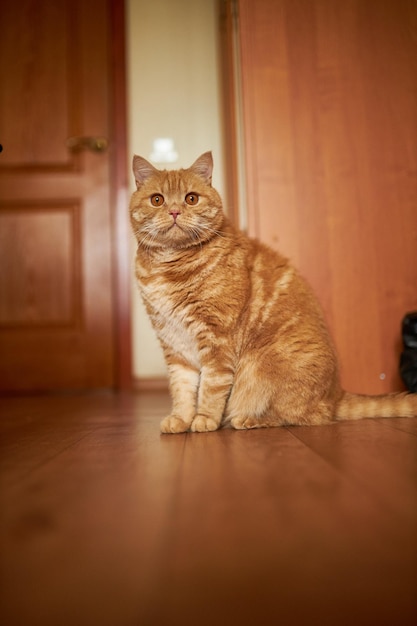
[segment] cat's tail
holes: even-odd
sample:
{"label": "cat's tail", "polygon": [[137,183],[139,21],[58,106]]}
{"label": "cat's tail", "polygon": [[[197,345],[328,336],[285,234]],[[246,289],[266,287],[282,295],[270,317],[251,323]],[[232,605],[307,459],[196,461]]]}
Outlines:
{"label": "cat's tail", "polygon": [[395,393],[383,395],[373,396],[354,394],[345,392],[336,406],[335,416],[337,420],[357,420],[365,418],[415,417],[417,417],[417,393]]}

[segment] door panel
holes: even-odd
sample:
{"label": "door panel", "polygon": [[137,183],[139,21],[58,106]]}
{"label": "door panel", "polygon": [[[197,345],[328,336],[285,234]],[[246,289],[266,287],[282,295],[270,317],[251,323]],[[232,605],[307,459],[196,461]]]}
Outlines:
{"label": "door panel", "polygon": [[3,146],[0,156],[0,260],[2,269],[0,280],[0,387],[5,390],[69,389],[112,386],[114,382],[114,345],[115,321],[113,311],[112,253],[110,195],[110,152],[70,149],[67,145],[68,138],[89,136],[110,137],[110,78],[109,5],[98,0],[60,0],[56,2],[25,0],[19,3],[6,0],[0,5],[0,23],[7,26],[0,41],[0,140]]}
{"label": "door panel", "polygon": [[27,204],[22,206],[13,206],[12,210],[0,212],[0,266],[8,271],[0,274],[0,321],[3,325],[22,326],[41,324],[54,324],[67,325],[73,323],[80,312],[80,298],[76,287],[79,281],[80,258],[77,252],[80,248],[79,235],[79,207],[75,205],[64,206],[55,205],[48,207],[45,203],[39,206]]}
{"label": "door panel", "polygon": [[[7,85],[2,94],[1,120],[2,142],[5,149],[1,162],[2,167],[7,166],[19,168],[28,167],[66,166],[69,160],[64,141],[75,121],[69,115],[77,110],[77,80],[73,69],[77,58],[68,53],[72,42],[70,18],[72,14],[69,3],[64,2],[48,3],[25,0],[18,4],[7,1],[2,4],[1,12],[4,35],[0,44],[2,56],[1,71],[1,85]],[[59,111],[59,115],[51,115],[55,111]]]}
{"label": "door panel", "polygon": [[406,311],[417,309],[417,41],[417,4],[406,0],[391,0],[381,3],[344,0],[258,0],[238,0],[246,158],[248,218],[249,232],[288,254],[312,284],[323,305],[339,352],[344,386],[353,392],[384,393],[401,387],[398,371],[401,320]]}

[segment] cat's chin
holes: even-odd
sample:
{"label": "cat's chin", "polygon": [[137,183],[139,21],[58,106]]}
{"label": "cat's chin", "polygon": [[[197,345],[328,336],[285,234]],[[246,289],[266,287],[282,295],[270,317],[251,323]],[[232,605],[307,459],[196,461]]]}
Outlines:
{"label": "cat's chin", "polygon": [[195,231],[189,230],[176,223],[163,233],[162,237],[164,245],[175,249],[188,248],[195,246],[200,246],[205,240],[196,235]]}

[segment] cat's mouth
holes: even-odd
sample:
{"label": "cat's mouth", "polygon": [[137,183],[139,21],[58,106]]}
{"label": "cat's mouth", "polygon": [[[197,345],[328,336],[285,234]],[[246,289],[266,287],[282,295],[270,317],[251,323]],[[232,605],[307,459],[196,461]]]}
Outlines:
{"label": "cat's mouth", "polygon": [[188,235],[187,229],[182,226],[176,221],[175,221],[163,230],[163,236],[176,241],[176,242],[180,239],[189,238],[189,233]]}
{"label": "cat's mouth", "polygon": [[168,226],[170,227],[165,228],[161,234],[169,246],[170,243],[175,247],[188,247],[200,243],[200,238],[197,229],[191,227],[186,225],[181,225],[177,220]]}
{"label": "cat's mouth", "polygon": [[178,229],[183,232],[185,232],[184,230],[177,221],[174,221],[168,228],[166,232],[168,233],[170,232],[174,232]]}

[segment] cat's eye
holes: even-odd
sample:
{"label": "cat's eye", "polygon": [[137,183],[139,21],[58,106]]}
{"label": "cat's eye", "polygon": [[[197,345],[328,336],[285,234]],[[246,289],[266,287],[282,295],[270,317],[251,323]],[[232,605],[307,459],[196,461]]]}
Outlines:
{"label": "cat's eye", "polygon": [[194,206],[198,203],[199,199],[199,195],[195,193],[188,193],[185,197],[185,201],[188,205],[193,206]]}
{"label": "cat's eye", "polygon": [[162,194],[153,194],[150,198],[150,200],[151,204],[155,207],[159,207],[163,205],[164,203],[164,198]]}

